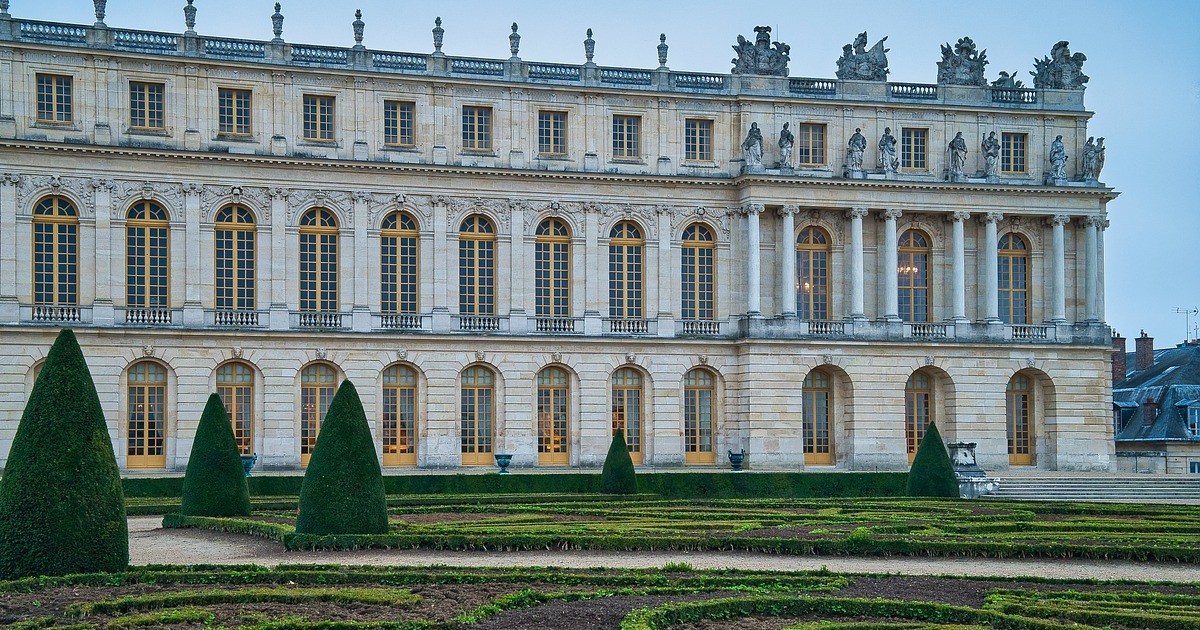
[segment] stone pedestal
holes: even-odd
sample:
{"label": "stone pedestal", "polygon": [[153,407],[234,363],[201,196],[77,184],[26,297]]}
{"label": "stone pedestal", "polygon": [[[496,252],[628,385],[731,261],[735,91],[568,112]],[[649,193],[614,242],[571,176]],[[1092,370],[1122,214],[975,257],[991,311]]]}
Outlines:
{"label": "stone pedestal", "polygon": [[957,476],[962,498],[975,498],[995,492],[998,488],[998,481],[988,478],[985,471],[977,465],[975,451],[977,444],[973,442],[953,442],[946,445],[949,451],[951,462]]}

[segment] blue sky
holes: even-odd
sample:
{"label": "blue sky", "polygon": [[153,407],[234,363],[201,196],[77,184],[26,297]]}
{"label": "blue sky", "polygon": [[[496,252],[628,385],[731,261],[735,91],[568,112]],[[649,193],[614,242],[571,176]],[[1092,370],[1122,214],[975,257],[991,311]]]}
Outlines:
{"label": "blue sky", "polygon": [[[887,34],[892,81],[934,83],[940,44],[968,35],[987,51],[989,79],[1001,70],[1016,71],[1027,84],[1033,59],[1047,55],[1055,41],[1070,40],[1072,52],[1086,53],[1085,72],[1091,77],[1084,102],[1095,114],[1088,133],[1106,137],[1107,157],[1103,179],[1123,194],[1109,206],[1111,226],[1106,235],[1107,321],[1128,338],[1145,329],[1161,348],[1184,340],[1185,316],[1171,312],[1175,307],[1200,308],[1200,145],[1200,2],[1191,0],[937,2],[856,0],[851,2],[565,1],[549,2],[357,0],[353,2],[283,0],[286,41],[347,46],[353,43],[351,25],[355,8],[363,9],[368,47],[413,52],[431,52],[433,19],[442,16],[447,54],[507,58],[511,22],[520,23],[522,59],[581,64],[586,28],[594,29],[597,64],[655,68],[659,33],[665,32],[670,49],[668,65],[677,70],[728,72],[737,33],[752,36],[755,24],[771,25],[775,38],[791,44],[791,76],[833,77],[841,47],[865,29],[872,43]],[[199,33],[269,40],[272,0],[196,0]],[[113,27],[183,31],[182,1],[110,0],[106,23]],[[84,0],[11,0],[10,12],[16,17],[85,23],[93,22],[92,3]]]}

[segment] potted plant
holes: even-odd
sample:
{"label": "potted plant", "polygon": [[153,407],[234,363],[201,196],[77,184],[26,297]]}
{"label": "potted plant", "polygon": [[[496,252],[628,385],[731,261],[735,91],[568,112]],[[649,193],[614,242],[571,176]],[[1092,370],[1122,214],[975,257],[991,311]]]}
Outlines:
{"label": "potted plant", "polygon": [[507,469],[511,462],[513,455],[511,454],[504,454],[496,453],[495,458],[497,465],[500,469],[499,474],[510,474]]}
{"label": "potted plant", "polygon": [[741,451],[736,453],[731,450],[728,451],[728,455],[731,466],[731,472],[742,472],[743,468],[742,467],[746,456],[744,448]]}

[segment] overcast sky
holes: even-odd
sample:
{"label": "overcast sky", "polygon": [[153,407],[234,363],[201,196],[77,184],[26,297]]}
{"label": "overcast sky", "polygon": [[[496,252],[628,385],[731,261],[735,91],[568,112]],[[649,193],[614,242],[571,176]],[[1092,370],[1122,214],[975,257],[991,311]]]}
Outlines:
{"label": "overcast sky", "polygon": [[[408,52],[432,52],[431,30],[435,16],[443,17],[446,54],[507,59],[510,23],[520,23],[522,59],[582,64],[585,29],[594,29],[597,64],[656,68],[658,35],[665,32],[670,49],[668,65],[677,70],[730,72],[731,47],[739,33],[752,39],[754,25],[771,25],[774,38],[791,44],[791,76],[833,77],[842,46],[867,29],[871,42],[888,35],[890,81],[935,83],[939,45],[966,35],[987,51],[989,80],[1001,70],[1014,71],[1029,85],[1033,58],[1047,55],[1056,40],[1070,40],[1072,51],[1087,54],[1084,72],[1091,77],[1084,102],[1095,113],[1088,134],[1106,137],[1107,157],[1102,179],[1122,193],[1109,207],[1111,226],[1106,235],[1107,321],[1129,339],[1145,328],[1161,348],[1184,340],[1185,318],[1175,307],[1200,308],[1200,32],[1200,0],[1127,0],[1016,0],[937,2],[854,0],[849,2],[631,1],[516,1],[283,0],[284,38],[290,42],[349,46],[352,42],[353,9],[363,9],[367,47]],[[273,2],[266,0],[196,0],[200,34],[270,40]],[[183,1],[110,0],[106,22],[110,27],[183,31]],[[10,13],[16,17],[90,24],[94,20],[92,3],[85,0],[11,0]]]}

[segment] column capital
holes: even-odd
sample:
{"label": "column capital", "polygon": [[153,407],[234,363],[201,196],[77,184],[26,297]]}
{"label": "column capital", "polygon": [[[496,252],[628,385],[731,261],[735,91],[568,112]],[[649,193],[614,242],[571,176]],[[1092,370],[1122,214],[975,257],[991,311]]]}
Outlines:
{"label": "column capital", "polygon": [[796,215],[799,211],[799,207],[796,205],[787,205],[780,207],[777,211],[778,216],[783,217],[790,215],[792,216]]}
{"label": "column capital", "polygon": [[657,215],[661,216],[668,215],[672,214],[672,207],[668,205],[664,204],[660,204],[655,207],[655,211]]}
{"label": "column capital", "polygon": [[530,209],[530,204],[527,200],[521,199],[509,199],[508,204],[510,211],[525,211]]}
{"label": "column capital", "polygon": [[885,220],[897,220],[903,216],[902,210],[898,209],[886,209],[881,214],[881,218]]}
{"label": "column capital", "polygon": [[180,191],[187,196],[198,196],[202,194],[203,190],[203,185],[193,182],[180,184]]}
{"label": "column capital", "polygon": [[585,215],[597,215],[602,212],[603,208],[600,204],[594,201],[588,201],[582,204],[582,209]]}
{"label": "column capital", "polygon": [[95,191],[103,190],[111,192],[117,188],[116,182],[110,179],[94,178],[88,182],[88,186]]}
{"label": "column capital", "polygon": [[989,212],[984,214],[981,218],[985,224],[994,224],[998,223],[1003,220],[1004,216],[1003,213],[997,212]]}
{"label": "column capital", "polygon": [[20,175],[13,173],[4,173],[0,178],[0,186],[19,186],[21,182],[21,178]]}
{"label": "column capital", "polygon": [[1086,227],[1094,227],[1102,229],[1106,228],[1108,226],[1108,222],[1106,218],[1098,215],[1084,217],[1083,222]]}
{"label": "column capital", "polygon": [[1063,226],[1071,222],[1071,216],[1067,214],[1056,214],[1048,218],[1047,221],[1050,225],[1055,226]]}
{"label": "column capital", "polygon": [[269,189],[268,194],[272,200],[286,200],[290,195],[290,191],[287,189],[278,187]]}
{"label": "column capital", "polygon": [[869,213],[867,208],[852,208],[846,212],[846,217],[853,219],[862,219],[866,217]]}
{"label": "column capital", "polygon": [[741,211],[748,216],[753,215],[757,216],[765,210],[765,205],[758,203],[749,203],[741,205]]}
{"label": "column capital", "polygon": [[959,210],[952,213],[947,217],[949,221],[954,222],[963,222],[969,220],[971,216],[971,213],[967,211],[963,211]]}
{"label": "column capital", "polygon": [[352,197],[353,201],[357,204],[366,204],[372,200],[372,194],[364,191],[356,191],[352,193]]}

